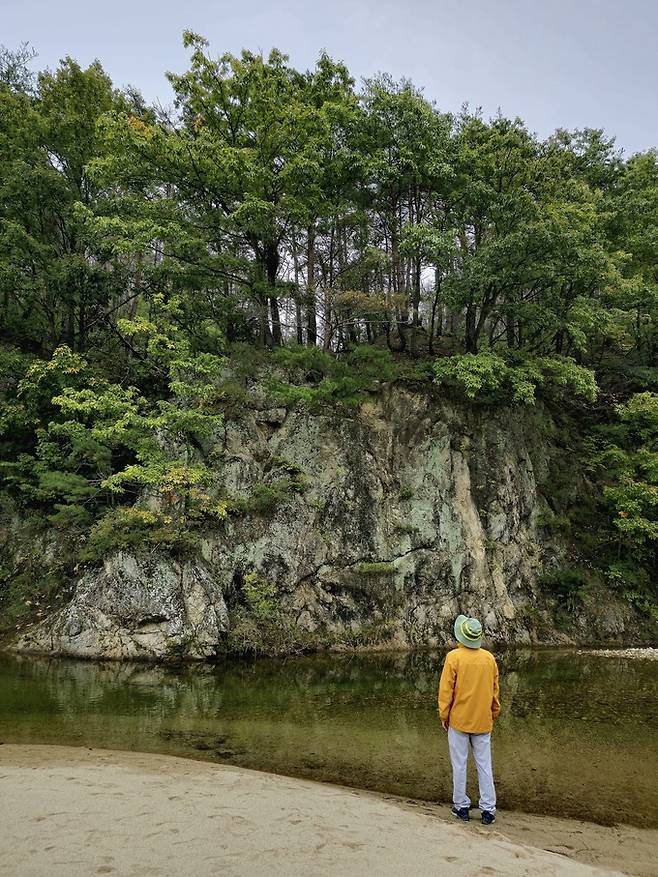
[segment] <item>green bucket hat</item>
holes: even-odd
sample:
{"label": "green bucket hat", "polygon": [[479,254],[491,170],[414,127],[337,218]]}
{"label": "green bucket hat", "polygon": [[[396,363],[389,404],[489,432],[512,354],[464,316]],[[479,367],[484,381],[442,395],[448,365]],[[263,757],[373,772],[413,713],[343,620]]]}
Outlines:
{"label": "green bucket hat", "polygon": [[476,649],[480,648],[482,643],[482,626],[479,620],[462,615],[458,615],[454,625],[454,633],[456,638],[460,643],[469,648]]}

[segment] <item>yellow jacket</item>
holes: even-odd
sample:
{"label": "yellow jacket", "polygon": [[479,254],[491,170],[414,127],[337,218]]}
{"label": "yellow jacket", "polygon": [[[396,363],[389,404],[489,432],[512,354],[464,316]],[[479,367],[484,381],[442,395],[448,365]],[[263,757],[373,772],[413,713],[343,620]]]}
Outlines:
{"label": "yellow jacket", "polygon": [[449,652],[446,657],[440,679],[438,698],[438,708],[441,720],[447,722],[456,730],[468,733],[486,733],[492,730],[494,721],[500,713],[499,688],[499,673],[495,658],[490,652],[481,648],[471,649],[459,644],[457,648]]}

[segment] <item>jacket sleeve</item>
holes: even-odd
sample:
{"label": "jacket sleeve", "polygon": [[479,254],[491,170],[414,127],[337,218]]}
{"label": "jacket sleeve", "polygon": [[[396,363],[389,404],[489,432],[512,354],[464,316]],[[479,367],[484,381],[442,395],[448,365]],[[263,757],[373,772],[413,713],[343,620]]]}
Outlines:
{"label": "jacket sleeve", "polygon": [[494,672],[493,689],[493,695],[491,708],[492,712],[492,717],[495,721],[498,717],[501,711],[499,689],[499,672],[497,664],[494,658],[493,667]]}
{"label": "jacket sleeve", "polygon": [[438,697],[438,710],[441,721],[448,721],[454,696],[454,690],[456,675],[456,668],[449,655],[446,657],[440,679]]}

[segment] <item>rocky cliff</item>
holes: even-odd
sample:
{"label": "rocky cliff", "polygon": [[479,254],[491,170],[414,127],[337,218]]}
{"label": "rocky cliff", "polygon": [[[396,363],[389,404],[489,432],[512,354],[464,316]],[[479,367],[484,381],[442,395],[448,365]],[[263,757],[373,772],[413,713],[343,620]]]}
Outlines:
{"label": "rocky cliff", "polygon": [[77,580],[69,603],[22,636],[16,649],[94,657],[163,657],[174,654],[198,658],[214,656],[231,627],[232,608],[241,603],[246,575],[255,575],[275,589],[278,607],[288,621],[326,642],[358,641],[359,630],[369,629],[371,643],[400,647],[434,646],[450,642],[453,617],[462,612],[480,617],[491,642],[519,643],[606,639],[622,635],[632,610],[610,598],[586,601],[573,613],[569,635],[555,628],[555,604],[544,598],[536,580],[542,569],[569,565],[569,553],[544,530],[553,475],[569,464],[555,427],[544,413],[492,412],[457,406],[432,394],[386,386],[350,414],[312,414],[298,408],[248,408],[225,425],[214,451],[218,490],[234,497],[248,497],[256,484],[272,483],[286,467],[302,474],[306,489],[289,495],[267,514],[238,513],[199,538],[197,556],[177,561],[153,549],[133,555],[118,552]]}

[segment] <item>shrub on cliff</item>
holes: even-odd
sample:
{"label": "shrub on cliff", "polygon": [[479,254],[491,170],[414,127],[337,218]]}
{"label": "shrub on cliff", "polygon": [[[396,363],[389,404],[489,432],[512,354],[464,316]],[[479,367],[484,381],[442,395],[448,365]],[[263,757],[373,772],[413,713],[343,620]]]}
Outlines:
{"label": "shrub on cliff", "polygon": [[435,360],[434,366],[434,380],[438,385],[453,388],[464,395],[468,399],[486,403],[494,403],[531,405],[535,403],[538,393],[557,395],[569,393],[586,401],[594,401],[597,394],[596,380],[592,370],[576,364],[574,360],[564,357],[534,357],[528,356],[511,359],[491,350],[484,350],[476,354],[470,353]]}
{"label": "shrub on cliff", "polygon": [[391,381],[396,375],[395,364],[388,350],[360,345],[336,357],[317,348],[307,348],[299,346],[286,346],[276,351],[273,358],[275,364],[285,374],[284,378],[273,378],[269,381],[268,388],[274,400],[281,405],[302,404],[315,410],[331,406],[354,408],[364,401],[379,381]]}

